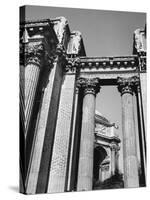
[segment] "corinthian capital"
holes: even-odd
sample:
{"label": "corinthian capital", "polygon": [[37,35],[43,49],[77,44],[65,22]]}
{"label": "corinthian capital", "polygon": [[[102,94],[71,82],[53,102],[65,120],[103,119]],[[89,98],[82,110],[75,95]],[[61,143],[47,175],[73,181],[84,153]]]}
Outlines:
{"label": "corinthian capital", "polygon": [[25,65],[29,64],[30,63],[36,64],[36,65],[40,66],[42,61],[43,61],[44,53],[44,46],[42,42],[41,41],[37,42],[38,41],[34,42],[31,42],[25,45],[24,50],[25,61]]}
{"label": "corinthian capital", "polygon": [[100,79],[98,78],[79,78],[77,81],[77,87],[81,89],[82,91],[83,89],[84,95],[88,94],[92,94],[96,95],[100,90]]}
{"label": "corinthian capital", "polygon": [[118,77],[117,84],[118,82],[118,89],[121,94],[122,95],[126,93],[129,93],[133,95],[133,92],[135,92],[139,84],[139,78],[136,76],[135,76],[128,78],[124,78]]}

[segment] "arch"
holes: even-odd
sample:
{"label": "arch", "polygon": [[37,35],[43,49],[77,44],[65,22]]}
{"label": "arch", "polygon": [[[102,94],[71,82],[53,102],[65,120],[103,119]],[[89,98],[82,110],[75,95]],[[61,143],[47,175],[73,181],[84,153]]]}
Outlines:
{"label": "arch", "polygon": [[108,155],[107,151],[102,146],[98,146],[94,148],[94,156],[93,171],[93,182],[97,182],[99,179],[99,167],[100,165],[103,161]]}

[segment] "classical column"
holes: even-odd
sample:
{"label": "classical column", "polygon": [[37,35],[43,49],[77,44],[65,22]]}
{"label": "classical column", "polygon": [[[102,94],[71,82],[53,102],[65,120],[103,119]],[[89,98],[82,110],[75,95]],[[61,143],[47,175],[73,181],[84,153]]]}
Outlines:
{"label": "classical column", "polygon": [[47,84],[45,88],[40,111],[39,116],[39,121],[36,130],[35,135],[35,139],[32,154],[28,176],[26,183],[27,191],[28,194],[43,193],[46,191],[48,182],[49,167],[51,160],[52,151],[53,145],[54,135],[56,123],[58,109],[60,93],[61,89],[63,74],[63,66],[62,61],[61,54],[57,56],[56,57],[50,67],[51,70],[48,76],[48,79]]}
{"label": "classical column", "polygon": [[145,73],[140,73],[140,80],[141,94],[141,98],[142,102],[141,100],[142,106],[143,114],[144,126],[145,132],[145,136],[146,138],[147,123],[147,74]]}
{"label": "classical column", "polygon": [[24,98],[25,114],[25,137],[26,137],[29,126],[34,100],[36,92],[38,81],[40,73],[41,66],[42,64],[44,51],[44,47],[42,41],[35,41],[33,42],[29,42],[25,48],[25,59],[24,82],[24,90],[25,96],[24,94],[25,100]]}
{"label": "classical column", "polygon": [[77,190],[80,191],[92,190],[93,178],[93,168],[94,140],[95,119],[95,97],[97,92],[98,94],[100,87],[100,82],[98,78],[88,79],[84,78],[80,78],[78,81],[78,85],[82,90],[83,88],[84,96],[83,101],[82,120],[81,138],[80,143],[79,165],[78,169],[78,173]]}
{"label": "classical column", "polygon": [[114,175],[116,170],[116,157],[117,145],[114,143],[112,143],[111,146],[111,174]]}
{"label": "classical column", "polygon": [[72,189],[71,186],[71,178],[72,172],[71,174],[72,170],[73,158],[74,157],[73,153],[74,149],[75,133],[77,117],[77,109],[78,105],[76,104],[78,104],[79,92],[79,88],[76,88],[75,94],[74,109],[73,119],[72,134],[71,143],[70,147],[71,145],[70,152],[70,157],[68,171],[68,178],[67,191],[71,191],[69,190]]}
{"label": "classical column", "polygon": [[142,106],[142,103],[140,84],[138,80],[137,85],[136,97],[137,103],[137,112],[138,124],[139,134],[138,132],[139,138],[140,154],[141,170],[141,184],[144,185],[146,184],[146,140],[145,135],[144,118]]}
{"label": "classical column", "polygon": [[137,154],[136,141],[135,126],[134,122],[133,103],[133,93],[136,81],[137,81],[137,77],[133,77],[129,78],[118,78],[118,84],[119,84],[118,88],[121,93],[122,109],[122,121],[123,141],[123,145],[124,173],[124,186],[128,188],[129,187],[138,187],[139,185],[138,166]]}
{"label": "classical column", "polygon": [[118,172],[119,172],[119,152],[120,148],[119,146],[115,154],[115,171]]}
{"label": "classical column", "polygon": [[141,102],[141,106],[143,114],[144,127],[145,131],[145,138],[146,136],[147,120],[147,79],[146,66],[147,68],[146,63],[146,52],[142,51],[144,52],[141,52],[137,55],[139,55],[139,70],[140,86]]}

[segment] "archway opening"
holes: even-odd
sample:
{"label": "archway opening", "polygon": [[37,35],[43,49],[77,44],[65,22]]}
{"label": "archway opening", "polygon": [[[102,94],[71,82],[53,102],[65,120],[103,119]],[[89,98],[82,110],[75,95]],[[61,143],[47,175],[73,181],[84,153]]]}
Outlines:
{"label": "archway opening", "polygon": [[99,180],[100,182],[100,166],[103,161],[107,156],[107,152],[106,151],[103,147],[99,146],[98,145],[95,149],[94,147],[94,156],[93,171],[93,187]]}

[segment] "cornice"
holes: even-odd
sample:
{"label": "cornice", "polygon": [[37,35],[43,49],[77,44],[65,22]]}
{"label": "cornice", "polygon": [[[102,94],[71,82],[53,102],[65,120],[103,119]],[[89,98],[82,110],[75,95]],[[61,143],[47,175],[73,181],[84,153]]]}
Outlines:
{"label": "cornice", "polygon": [[42,36],[46,37],[50,39],[51,37],[51,43],[53,38],[53,43],[58,43],[58,41],[57,37],[53,28],[53,24],[52,24],[50,19],[44,19],[42,20],[26,21],[20,23],[20,38],[22,37],[23,33],[26,30],[27,31],[29,36],[31,37],[35,35],[44,35]]}
{"label": "cornice", "polygon": [[79,67],[80,65],[81,69],[88,68],[118,68],[122,67],[126,68],[131,67],[129,68],[133,67],[133,68],[138,65],[138,57],[137,55],[133,55],[131,56],[127,56],[111,57],[80,57],[79,63]]}
{"label": "cornice", "polygon": [[20,28],[29,27],[46,26],[50,25],[51,21],[50,23],[50,19],[43,19],[41,20],[28,20],[20,23]]}

